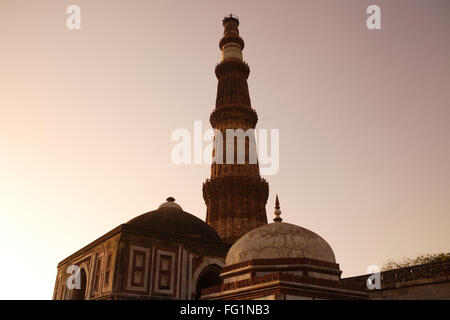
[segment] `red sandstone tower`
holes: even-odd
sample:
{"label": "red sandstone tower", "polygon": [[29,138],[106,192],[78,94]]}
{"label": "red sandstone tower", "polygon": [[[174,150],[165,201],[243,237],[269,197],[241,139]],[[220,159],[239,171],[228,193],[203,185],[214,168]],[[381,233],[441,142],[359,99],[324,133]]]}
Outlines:
{"label": "red sandstone tower", "polygon": [[[249,152],[250,139],[245,140],[245,162],[240,164],[237,160],[237,138],[234,142],[235,161],[231,164],[226,161],[226,129],[240,129],[244,131],[255,128],[258,119],[256,112],[251,106],[247,81],[250,70],[248,65],[243,61],[242,52],[244,45],[244,41],[239,35],[239,20],[234,16],[230,15],[223,19],[224,35],[219,44],[222,54],[221,62],[215,67],[215,73],[218,79],[218,85],[215,109],[210,116],[210,122],[213,128],[222,131],[223,141],[223,162],[213,161],[211,168],[211,179],[207,179],[203,185],[203,195],[207,208],[206,222],[215,229],[224,241],[231,244],[243,235],[257,227],[267,223],[265,206],[267,202],[269,189],[268,183],[260,177],[258,162],[250,161]],[[216,145],[218,140],[216,135]]]}

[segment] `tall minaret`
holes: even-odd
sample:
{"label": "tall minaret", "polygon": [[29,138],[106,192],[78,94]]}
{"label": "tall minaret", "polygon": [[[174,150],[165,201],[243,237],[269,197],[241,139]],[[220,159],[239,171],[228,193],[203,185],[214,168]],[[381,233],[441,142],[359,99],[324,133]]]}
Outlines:
{"label": "tall minaret", "polygon": [[[222,131],[223,141],[223,160],[222,165],[213,161],[211,168],[211,179],[207,179],[203,185],[203,195],[207,208],[206,222],[215,229],[224,241],[231,244],[243,235],[257,227],[267,223],[267,219],[265,206],[267,202],[269,189],[268,184],[260,175],[258,163],[249,157],[249,149],[255,145],[248,141],[252,139],[246,139],[245,148],[245,161],[237,162],[237,140],[234,141],[234,160],[231,164],[226,159],[226,144],[227,129],[241,129],[245,132],[249,129],[254,129],[258,120],[256,112],[251,106],[247,81],[250,72],[249,67],[243,60],[242,51],[244,47],[244,41],[239,35],[239,19],[231,14],[223,19],[224,35],[219,44],[222,54],[221,62],[215,67],[215,73],[218,79],[218,85],[215,109],[210,116],[210,122],[213,128]],[[216,153],[218,149],[217,145],[219,141],[216,136]],[[228,143],[229,148],[233,146]]]}

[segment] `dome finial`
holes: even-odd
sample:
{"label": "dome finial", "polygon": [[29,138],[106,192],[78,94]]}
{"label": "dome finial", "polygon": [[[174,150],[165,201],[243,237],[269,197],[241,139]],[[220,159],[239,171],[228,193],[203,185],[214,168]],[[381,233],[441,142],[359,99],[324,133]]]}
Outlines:
{"label": "dome finial", "polygon": [[281,222],[282,220],[281,216],[280,218],[281,213],[279,201],[278,195],[276,195],[275,206],[275,212],[274,210],[275,218],[272,220],[275,222]]}
{"label": "dome finial", "polygon": [[166,200],[166,202],[162,204],[158,207],[158,209],[165,208],[175,208],[181,210],[182,210],[181,206],[179,204],[175,203],[175,198],[171,197],[168,197]]}

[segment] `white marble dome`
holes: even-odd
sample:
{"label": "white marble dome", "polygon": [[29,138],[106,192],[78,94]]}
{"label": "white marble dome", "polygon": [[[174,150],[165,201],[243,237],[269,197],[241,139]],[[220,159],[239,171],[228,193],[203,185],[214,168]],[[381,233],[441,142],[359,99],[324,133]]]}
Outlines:
{"label": "white marble dome", "polygon": [[306,258],[324,261],[332,263],[336,263],[334,252],[328,243],[321,237],[315,233],[309,230],[296,225],[282,222],[275,222],[270,224],[264,225],[249,232],[236,241],[230,249],[226,258],[226,264],[227,266],[255,259],[299,258]]}

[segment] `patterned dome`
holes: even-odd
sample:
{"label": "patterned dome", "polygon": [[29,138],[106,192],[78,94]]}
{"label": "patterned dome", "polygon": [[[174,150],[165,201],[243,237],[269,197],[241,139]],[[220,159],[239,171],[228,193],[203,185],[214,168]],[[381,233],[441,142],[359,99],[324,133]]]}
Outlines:
{"label": "patterned dome", "polygon": [[255,259],[299,258],[306,258],[324,261],[334,263],[336,262],[334,252],[328,243],[321,237],[315,233],[307,229],[291,224],[278,221],[273,223],[262,226],[249,232],[236,241],[227,254],[226,261],[227,266]]}

